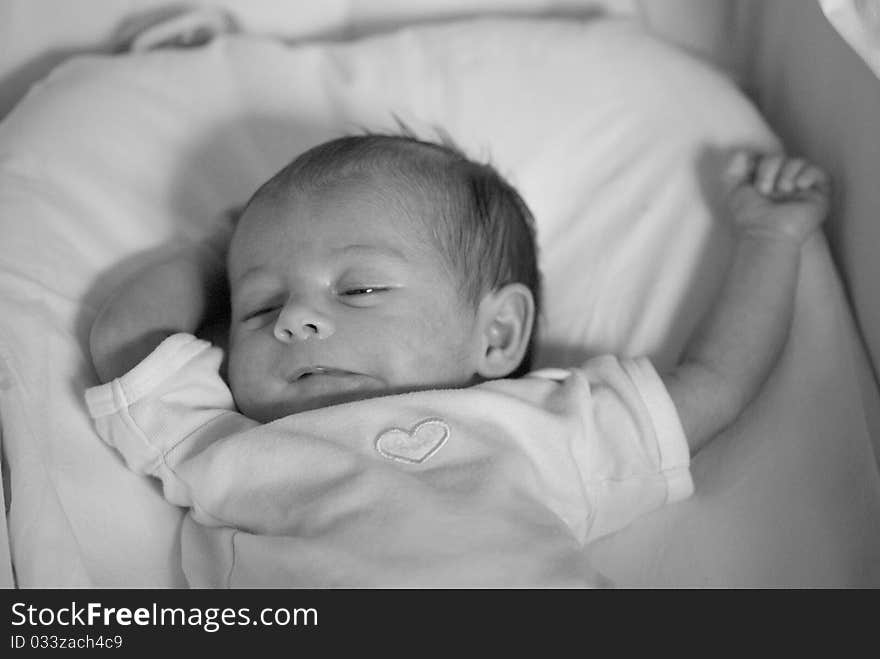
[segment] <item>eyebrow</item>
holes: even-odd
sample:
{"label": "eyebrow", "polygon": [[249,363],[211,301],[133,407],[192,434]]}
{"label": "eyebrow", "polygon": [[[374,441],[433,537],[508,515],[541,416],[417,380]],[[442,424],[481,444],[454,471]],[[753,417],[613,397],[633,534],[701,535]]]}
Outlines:
{"label": "eyebrow", "polygon": [[405,262],[409,260],[404,253],[400,250],[391,246],[383,245],[359,244],[352,244],[332,250],[334,252],[345,254],[362,255],[370,256],[377,255],[388,257],[397,260]]}
{"label": "eyebrow", "polygon": [[[347,255],[351,254],[356,255],[373,256],[377,255],[382,256],[403,262],[408,262],[409,260],[404,253],[400,250],[391,246],[383,245],[376,245],[356,243],[332,249],[332,253],[338,253]],[[234,280],[235,283],[239,284],[245,280],[261,275],[268,276],[265,266],[257,265],[248,269]]]}
{"label": "eyebrow", "polygon": [[259,276],[267,276],[269,274],[264,266],[258,265],[249,268],[243,273],[234,279],[234,283],[239,284],[244,280],[253,278]]}

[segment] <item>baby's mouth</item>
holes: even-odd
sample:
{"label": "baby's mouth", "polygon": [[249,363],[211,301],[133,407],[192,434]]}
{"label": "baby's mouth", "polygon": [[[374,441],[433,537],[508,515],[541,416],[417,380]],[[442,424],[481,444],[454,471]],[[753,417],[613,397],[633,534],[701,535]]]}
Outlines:
{"label": "baby's mouth", "polygon": [[296,369],[287,378],[290,394],[308,409],[357,400],[361,399],[383,389],[379,380],[365,374],[327,366],[309,366]]}
{"label": "baby's mouth", "polygon": [[342,369],[322,366],[310,366],[297,369],[288,376],[287,380],[292,383],[304,382],[316,376],[345,377],[348,376],[358,376],[359,374]]}
{"label": "baby's mouth", "polygon": [[288,371],[281,377],[287,383],[281,396],[289,403],[284,409],[285,414],[297,413],[328,406],[351,402],[383,394],[388,389],[382,379],[367,374],[329,366],[317,365],[307,365]]}

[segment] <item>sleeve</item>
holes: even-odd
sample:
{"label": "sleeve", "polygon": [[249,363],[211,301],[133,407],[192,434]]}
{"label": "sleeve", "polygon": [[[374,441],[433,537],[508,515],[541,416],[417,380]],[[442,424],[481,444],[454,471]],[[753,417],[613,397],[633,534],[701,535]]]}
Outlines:
{"label": "sleeve", "polygon": [[236,412],[231,392],[218,373],[223,351],[185,332],[167,337],[155,350],[129,372],[110,382],[87,390],[85,396],[88,409],[99,435],[103,441],[120,452],[131,470],[158,478],[162,481],[166,499],[179,506],[196,507],[190,488],[178,474],[177,466],[207,448],[220,438],[259,424]]}
{"label": "sleeve", "polygon": [[638,517],[667,504],[685,499],[693,493],[688,444],[675,407],[660,377],[648,359],[621,359],[605,356],[591,360],[575,373],[575,378],[586,382],[588,393],[581,408],[585,441],[579,443],[581,453],[578,463],[591,513],[587,542],[625,527]]}

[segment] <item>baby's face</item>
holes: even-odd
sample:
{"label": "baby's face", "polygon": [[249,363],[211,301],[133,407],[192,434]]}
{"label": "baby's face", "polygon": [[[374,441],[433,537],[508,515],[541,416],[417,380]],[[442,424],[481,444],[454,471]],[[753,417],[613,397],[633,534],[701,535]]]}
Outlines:
{"label": "baby's face", "polygon": [[474,308],[442,258],[431,245],[422,222],[412,220],[412,213],[428,212],[423,203],[397,186],[392,195],[387,180],[348,181],[287,201],[260,200],[252,204],[241,219],[230,249],[229,270],[232,299],[229,364],[230,387],[241,413],[264,423],[296,412],[385,393],[428,387],[467,385],[474,376],[481,347]]}

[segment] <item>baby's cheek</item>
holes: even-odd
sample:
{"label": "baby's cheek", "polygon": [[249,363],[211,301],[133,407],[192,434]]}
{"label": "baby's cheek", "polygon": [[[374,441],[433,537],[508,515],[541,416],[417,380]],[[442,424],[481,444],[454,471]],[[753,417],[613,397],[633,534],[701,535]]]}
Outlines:
{"label": "baby's cheek", "polygon": [[247,345],[238,344],[234,343],[230,350],[229,361],[229,385],[237,404],[259,396],[259,388],[266,378],[262,375],[264,358],[261,354]]}
{"label": "baby's cheek", "polygon": [[230,357],[230,364],[228,377],[230,390],[236,405],[239,411],[245,412],[249,402],[247,394],[250,388],[248,385],[246,374],[242,372],[240,366]]}
{"label": "baby's cheek", "polygon": [[398,355],[406,362],[405,369],[409,377],[409,381],[414,384],[458,384],[468,381],[475,371],[475,366],[470,363],[474,349],[469,340],[469,334],[464,331],[465,327],[454,319],[440,319],[436,318],[423,318],[416,322],[418,330],[406,336],[400,343],[405,346]]}

